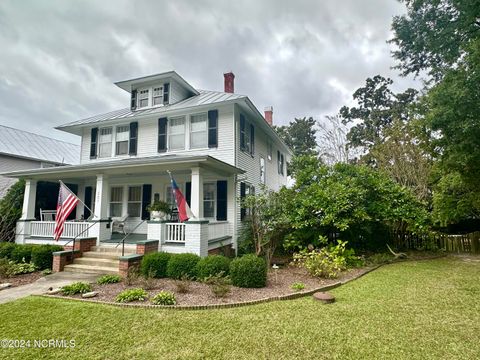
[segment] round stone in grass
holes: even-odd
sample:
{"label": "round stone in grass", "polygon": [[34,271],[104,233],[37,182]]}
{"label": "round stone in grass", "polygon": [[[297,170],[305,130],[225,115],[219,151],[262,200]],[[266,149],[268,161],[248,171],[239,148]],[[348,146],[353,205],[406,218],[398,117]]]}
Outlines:
{"label": "round stone in grass", "polygon": [[326,304],[335,302],[335,297],[331,294],[327,292],[317,292],[313,294],[313,296],[316,300],[321,301]]}

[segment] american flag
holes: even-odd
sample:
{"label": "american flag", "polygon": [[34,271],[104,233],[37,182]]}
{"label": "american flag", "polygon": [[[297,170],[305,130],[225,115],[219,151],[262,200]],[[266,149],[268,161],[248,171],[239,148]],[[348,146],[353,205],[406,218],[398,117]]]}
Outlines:
{"label": "american flag", "polygon": [[73,210],[76,206],[79,201],[79,198],[73,194],[70,190],[64,183],[60,181],[60,186],[57,204],[57,210],[55,222],[54,239],[57,240],[61,237],[64,229],[64,224],[69,215]]}

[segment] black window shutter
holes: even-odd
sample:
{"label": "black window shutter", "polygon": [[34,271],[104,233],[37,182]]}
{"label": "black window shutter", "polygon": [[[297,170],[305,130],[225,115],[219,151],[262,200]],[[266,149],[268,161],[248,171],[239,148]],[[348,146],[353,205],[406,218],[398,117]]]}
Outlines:
{"label": "black window shutter", "polygon": [[214,148],[218,146],[218,110],[211,110],[209,111],[208,112],[208,147],[210,148]]}
{"label": "black window shutter", "polygon": [[170,85],[169,83],[165,83],[163,87],[163,103],[164,105],[168,105],[169,103],[169,95]]}
{"label": "black window shutter", "polygon": [[217,213],[216,220],[219,221],[226,221],[227,219],[227,181],[223,180],[219,180],[218,182],[217,180]]}
{"label": "black window shutter", "polygon": [[158,121],[158,152],[166,152],[167,150],[167,118],[160,118]]}
{"label": "black window shutter", "polygon": [[142,220],[150,219],[149,218],[149,211],[147,211],[147,207],[149,206],[151,202],[152,190],[152,185],[150,184],[145,184],[143,185],[142,198],[142,212],[141,216]]}
{"label": "black window shutter", "polygon": [[92,193],[93,189],[91,186],[87,186],[85,187],[84,202],[86,206],[84,206],[84,219],[88,219],[90,217],[91,213],[89,209],[91,209],[92,201]]}
{"label": "black window shutter", "polygon": [[245,122],[245,118],[242,113],[241,115],[240,113],[240,149],[243,150],[245,149],[245,126],[246,126]]}
{"label": "black window shutter", "polygon": [[186,182],[185,189],[185,196],[187,204],[190,206],[191,202],[191,182]]}
{"label": "black window shutter", "polygon": [[90,157],[91,159],[95,159],[97,156],[97,150],[98,132],[98,128],[92,128],[91,131],[91,138]]}
{"label": "black window shutter", "polygon": [[132,90],[131,93],[131,110],[135,110],[136,109],[137,101],[137,90]]}
{"label": "black window shutter", "polygon": [[[242,203],[245,198],[246,196],[246,184],[243,182],[241,182],[240,185],[240,199]],[[246,208],[241,203],[241,219],[242,221],[245,219],[246,215]]]}
{"label": "black window shutter", "polygon": [[130,132],[129,151],[129,155],[136,155],[137,153],[137,146],[138,140],[137,142],[138,134],[138,122],[131,122],[130,125]]}
{"label": "black window shutter", "polygon": [[255,133],[253,124],[250,124],[250,144],[251,142],[250,149],[250,153],[253,155],[255,152]]}

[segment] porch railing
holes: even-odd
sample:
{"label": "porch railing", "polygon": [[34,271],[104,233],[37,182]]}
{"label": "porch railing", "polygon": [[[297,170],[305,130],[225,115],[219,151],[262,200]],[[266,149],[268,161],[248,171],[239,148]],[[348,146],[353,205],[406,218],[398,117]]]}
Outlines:
{"label": "porch railing", "polygon": [[186,224],[182,223],[166,223],[165,241],[170,242],[185,243],[185,230]]}
{"label": "porch railing", "polygon": [[208,238],[209,240],[213,239],[217,239],[222,237],[231,235],[230,227],[230,223],[226,221],[222,222],[213,222],[208,224]]}
{"label": "porch railing", "polygon": [[[87,222],[64,222],[64,230],[61,238],[73,238],[80,234],[80,237],[88,237],[88,229],[91,224]],[[30,235],[34,237],[38,237],[53,238],[53,235],[55,227],[55,221],[32,221]]]}

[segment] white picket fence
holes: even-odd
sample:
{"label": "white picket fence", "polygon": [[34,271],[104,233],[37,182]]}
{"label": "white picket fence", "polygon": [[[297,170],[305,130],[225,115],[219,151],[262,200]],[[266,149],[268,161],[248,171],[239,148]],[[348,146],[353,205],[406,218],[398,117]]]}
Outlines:
{"label": "white picket fence", "polygon": [[[38,237],[53,238],[53,235],[55,227],[55,221],[34,221],[30,223],[30,235],[33,237]],[[85,238],[89,235],[87,230],[91,223],[85,222],[65,222],[63,231],[62,238],[75,238],[78,234],[80,238]]]}

